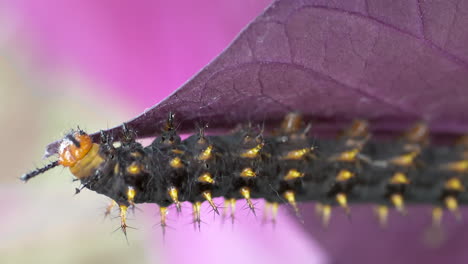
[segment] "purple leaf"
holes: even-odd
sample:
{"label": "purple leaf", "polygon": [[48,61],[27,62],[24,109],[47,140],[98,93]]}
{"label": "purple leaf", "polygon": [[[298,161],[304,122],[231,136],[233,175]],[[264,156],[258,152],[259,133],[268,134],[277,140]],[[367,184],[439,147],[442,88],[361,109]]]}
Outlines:
{"label": "purple leaf", "polygon": [[[313,204],[307,204],[301,208],[307,223],[303,226],[327,253],[332,263],[377,263],[381,264],[404,263],[467,263],[468,255],[466,248],[468,233],[465,220],[457,222],[451,214],[445,213],[442,225],[442,230],[431,229],[430,206],[412,206],[408,208],[408,216],[403,216],[395,212],[390,212],[387,228],[383,229],[379,226],[371,206],[351,206],[351,219],[347,219],[344,212],[338,208],[334,209],[332,218],[328,230],[322,227],[321,220],[316,217]],[[468,211],[466,209],[461,211],[466,217]]]}
{"label": "purple leaf", "polygon": [[[315,130],[341,128],[350,120],[358,117],[370,120],[375,131],[395,130],[400,131],[414,120],[424,120],[430,123],[433,133],[460,133],[468,130],[468,119],[463,110],[468,98],[468,50],[466,46],[468,34],[463,25],[468,24],[468,16],[462,14],[468,9],[467,1],[377,1],[346,1],[277,1],[251,23],[223,53],[174,93],[127,124],[136,129],[139,137],[151,137],[158,133],[169,111],[174,111],[181,122],[180,132],[193,131],[195,122],[208,123],[211,130],[225,129],[248,120],[261,123],[275,124],[287,111],[297,110],[302,112],[310,119],[319,120]],[[47,153],[55,153],[55,144]],[[109,130],[117,132],[119,127]]]}
{"label": "purple leaf", "polygon": [[[175,112],[181,124],[180,132],[192,132],[196,122],[208,123],[211,130],[225,130],[245,121],[264,122],[273,125],[287,112],[298,109],[310,120],[315,120],[314,131],[337,131],[354,118],[364,118],[370,121],[376,133],[400,131],[415,120],[427,120],[434,134],[458,134],[468,131],[468,118],[464,112],[468,101],[468,30],[468,1],[442,0],[438,1],[378,0],[318,1],[277,1],[245,29],[223,53],[168,98],[127,124],[137,130],[139,137],[150,137],[158,133],[169,111]],[[318,223],[307,223],[306,228],[318,238],[337,263],[348,262],[396,263],[424,261],[428,263],[443,260],[456,263],[468,258],[468,252],[461,250],[464,245],[462,224],[447,224],[446,243],[436,250],[428,250],[421,241],[423,226],[427,226],[429,217],[419,212],[425,209],[411,209],[409,218],[393,217],[388,231],[379,231],[371,216],[368,208],[354,210],[352,224],[338,223],[347,220],[339,216],[327,232],[322,231]],[[57,144],[49,146],[48,153],[54,154]],[[110,132],[117,133],[121,128],[112,128]]]}

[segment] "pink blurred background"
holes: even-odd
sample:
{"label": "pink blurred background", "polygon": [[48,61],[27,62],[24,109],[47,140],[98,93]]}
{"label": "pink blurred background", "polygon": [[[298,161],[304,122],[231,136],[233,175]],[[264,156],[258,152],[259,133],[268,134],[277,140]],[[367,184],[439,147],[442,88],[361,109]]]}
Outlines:
{"label": "pink blurred background", "polygon": [[120,232],[111,233],[119,224],[118,218],[103,220],[103,211],[108,201],[105,197],[86,191],[75,197],[71,174],[66,170],[56,169],[24,185],[17,178],[23,173],[46,162],[39,160],[46,144],[61,137],[66,132],[77,125],[91,132],[120,124],[145,110],[166,97],[219,54],[247,24],[270,3],[265,0],[208,1],[104,0],[43,0],[2,0],[0,4],[0,118],[3,124],[0,138],[2,148],[1,157],[3,172],[0,178],[0,199],[3,203],[3,215],[0,230],[0,263],[129,263],[321,263],[326,263],[326,257],[311,238],[304,233],[296,220],[285,210],[281,210],[278,224],[274,230],[271,226],[261,226],[261,214],[256,218],[239,204],[238,219],[233,228],[229,223],[223,225],[204,207],[204,222],[201,232],[194,232],[188,213],[178,217],[172,212],[169,216],[170,228],[163,243],[156,206],[142,206],[130,220],[130,225],[139,229],[129,231],[129,246]]}

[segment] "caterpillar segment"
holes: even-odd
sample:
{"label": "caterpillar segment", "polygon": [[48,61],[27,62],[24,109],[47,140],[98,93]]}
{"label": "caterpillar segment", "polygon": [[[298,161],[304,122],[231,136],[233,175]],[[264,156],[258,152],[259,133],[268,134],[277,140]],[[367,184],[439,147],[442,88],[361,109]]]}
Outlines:
{"label": "caterpillar segment", "polygon": [[116,206],[120,207],[121,226],[123,233],[127,230],[126,217],[128,208],[140,203],[154,203],[159,205],[163,230],[167,224],[168,207],[174,206],[178,211],[182,210],[181,203],[188,202],[192,204],[194,226],[200,228],[202,203],[207,202],[218,215],[220,210],[213,200],[218,197],[224,197],[223,219],[229,217],[234,223],[237,200],[245,200],[250,210],[255,213],[255,199],[265,199],[267,206],[264,221],[276,222],[279,205],[284,204],[300,217],[300,202],[317,201],[316,211],[325,226],[329,224],[333,207],[341,207],[349,216],[353,204],[366,203],[375,205],[375,213],[381,226],[386,227],[390,208],[405,214],[411,204],[429,204],[435,206],[432,212],[433,226],[441,225],[443,211],[447,210],[457,218],[462,218],[458,207],[468,203],[468,195],[466,191],[468,167],[468,137],[463,137],[454,145],[434,145],[430,143],[429,128],[423,123],[418,123],[400,136],[391,141],[372,138],[369,124],[363,120],[356,120],[336,138],[328,139],[315,138],[308,135],[311,126],[306,124],[298,113],[289,113],[279,128],[268,134],[249,125],[226,135],[206,135],[203,128],[183,141],[176,132],[174,115],[170,113],[161,132],[150,145],[145,147],[136,141],[137,133],[124,123],[122,133],[116,140],[120,145],[115,144],[113,137],[102,132],[100,141],[94,144],[88,135],[80,130],[70,132],[62,141],[57,159],[44,167],[23,175],[21,179],[26,181],[57,166],[68,167],[73,175],[81,182],[82,188],[86,188],[109,197],[113,201],[106,210],[106,216]]}

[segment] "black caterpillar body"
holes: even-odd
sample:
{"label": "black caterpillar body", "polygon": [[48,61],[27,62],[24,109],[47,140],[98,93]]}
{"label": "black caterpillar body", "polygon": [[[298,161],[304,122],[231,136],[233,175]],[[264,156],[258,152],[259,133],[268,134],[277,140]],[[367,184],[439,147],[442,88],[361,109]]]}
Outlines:
{"label": "black caterpillar body", "polygon": [[468,144],[463,140],[455,146],[433,146],[428,143],[427,126],[418,124],[400,138],[391,141],[373,140],[368,131],[366,121],[357,121],[337,139],[318,139],[308,136],[309,127],[304,125],[299,114],[293,113],[286,117],[281,128],[270,135],[264,135],[263,131],[247,126],[227,135],[218,136],[204,135],[204,129],[182,141],[175,129],[171,114],[161,135],[146,147],[135,141],[135,132],[124,126],[124,132],[120,139],[121,145],[116,147],[109,136],[102,132],[99,144],[92,144],[90,152],[72,157],[73,164],[68,164],[67,153],[80,150],[88,144],[81,139],[87,136],[82,130],[66,137],[62,146],[59,161],[52,163],[49,167],[23,175],[25,181],[57,165],[68,166],[81,182],[82,186],[109,197],[124,210],[122,227],[125,228],[125,209],[136,203],[157,203],[165,214],[167,207],[174,204],[180,209],[180,203],[186,201],[194,203],[194,210],[207,200],[217,213],[217,207],[211,200],[216,197],[223,197],[228,200],[246,199],[253,211],[252,199],[260,198],[274,204],[288,203],[299,213],[296,203],[304,201],[319,201],[326,216],[332,206],[339,205],[348,211],[348,203],[371,203],[379,205],[383,209],[392,206],[403,212],[405,203],[419,203],[435,205],[439,214],[444,207],[456,213],[458,204],[468,204],[468,194],[464,191],[468,183],[465,176],[468,171]]}

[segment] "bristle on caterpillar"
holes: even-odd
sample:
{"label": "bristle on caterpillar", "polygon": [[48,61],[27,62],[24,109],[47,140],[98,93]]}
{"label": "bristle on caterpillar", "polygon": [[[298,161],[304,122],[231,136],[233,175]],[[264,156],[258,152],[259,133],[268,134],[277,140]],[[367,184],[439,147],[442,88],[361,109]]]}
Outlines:
{"label": "bristle on caterpillar", "polygon": [[461,217],[458,207],[468,203],[468,195],[466,191],[468,166],[468,137],[463,137],[453,146],[438,146],[429,144],[429,133],[426,124],[418,123],[397,139],[386,141],[372,139],[368,122],[359,119],[335,139],[318,139],[307,136],[311,125],[306,126],[298,112],[286,116],[280,128],[269,135],[248,126],[226,135],[205,135],[204,129],[184,140],[178,136],[174,123],[174,115],[170,114],[161,134],[149,145],[144,147],[135,140],[137,132],[124,124],[120,138],[121,146],[115,147],[110,136],[102,132],[100,142],[94,144],[84,131],[74,131],[66,136],[61,143],[58,160],[44,167],[23,175],[21,179],[26,181],[58,165],[69,168],[73,175],[81,181],[82,186],[111,198],[112,202],[107,208],[105,216],[115,207],[120,208],[121,228],[125,234],[128,227],[126,221],[128,207],[141,203],[154,203],[160,205],[161,227],[166,227],[168,207],[174,205],[178,211],[182,210],[181,203],[188,202],[192,203],[194,225],[199,228],[201,220],[200,205],[206,201],[217,215],[220,211],[213,198],[224,197],[223,218],[229,217],[234,221],[237,200],[243,199],[254,214],[256,209],[253,199],[266,199],[265,221],[269,219],[275,224],[279,205],[286,204],[300,217],[299,202],[317,201],[317,211],[325,226],[329,223],[333,206],[340,206],[349,216],[352,203],[371,203],[376,205],[375,213],[381,225],[386,227],[389,207],[403,214],[407,212],[407,204],[429,204],[434,206],[432,217],[435,226],[440,226],[444,207],[457,218]]}

